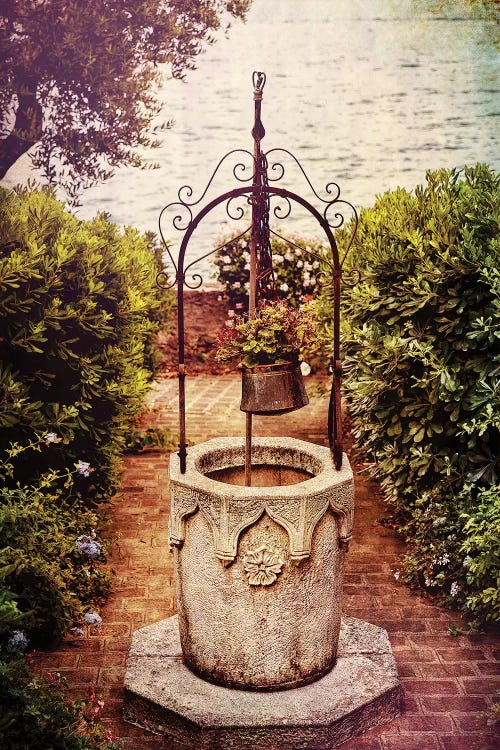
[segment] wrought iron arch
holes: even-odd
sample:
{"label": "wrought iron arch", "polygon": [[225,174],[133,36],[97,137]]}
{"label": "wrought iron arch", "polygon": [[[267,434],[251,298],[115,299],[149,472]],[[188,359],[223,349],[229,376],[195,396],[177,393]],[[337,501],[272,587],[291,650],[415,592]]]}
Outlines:
{"label": "wrought iron arch", "polygon": [[[333,350],[331,368],[333,377],[328,410],[328,440],[333,460],[338,471],[342,465],[342,440],[341,387],[342,367],[340,357],[340,299],[342,268],[356,231],[358,219],[355,208],[347,201],[340,198],[340,188],[335,182],[327,183],[326,192],[330,199],[322,198],[314,189],[302,166],[295,156],[285,149],[273,149],[265,154],[261,151],[260,143],[265,133],[260,117],[261,104],[265,75],[261,73],[254,73],[255,122],[252,131],[254,141],[254,155],[242,149],[232,150],[220,160],[200,198],[192,202],[193,189],[187,184],[178,190],[178,200],[163,207],[159,217],[160,234],[175,272],[175,278],[171,281],[165,271],[157,276],[157,284],[165,289],[177,285],[178,300],[177,321],[180,434],[179,453],[181,473],[185,472],[187,454],[185,388],[186,369],[185,365],[184,288],[193,289],[199,288],[203,282],[201,275],[195,272],[191,277],[192,283],[187,282],[187,272],[198,263],[251,232],[253,252],[250,275],[250,315],[255,310],[258,281],[255,265],[258,261],[269,266],[262,275],[268,285],[273,273],[270,251],[270,234],[274,234],[293,245],[297,244],[270,229],[269,218],[272,197],[284,198],[289,209],[285,213],[276,205],[272,211],[276,219],[285,219],[291,211],[291,202],[299,204],[314,217],[326,236],[331,253],[331,261],[305,248],[304,252],[319,259],[331,272],[333,285]],[[236,216],[231,213],[231,201],[244,197],[252,210],[252,224],[234,237],[192,261],[184,268],[187,248],[194,233],[204,218],[225,202],[227,215],[234,219],[242,219],[245,211],[238,205]],[[239,153],[250,157],[253,171],[252,182],[219,195],[207,203],[194,216],[192,209],[201,203],[221,166],[230,155]],[[299,194],[273,184],[285,175],[285,167],[277,161],[271,167],[279,175],[268,178],[268,155],[279,151],[290,156],[299,167],[313,193],[324,204],[323,213]],[[350,207],[353,217],[353,232],[341,262],[333,230],[343,226],[344,218],[339,205]],[[172,221],[173,227],[183,235],[176,264],[162,229],[162,219],[168,208],[177,211]],[[246,165],[240,161],[233,168],[233,174],[239,182],[249,182],[245,175]],[[251,454],[251,414],[247,415],[247,464]],[[328,215],[331,208],[336,209],[334,225],[329,221]]]}

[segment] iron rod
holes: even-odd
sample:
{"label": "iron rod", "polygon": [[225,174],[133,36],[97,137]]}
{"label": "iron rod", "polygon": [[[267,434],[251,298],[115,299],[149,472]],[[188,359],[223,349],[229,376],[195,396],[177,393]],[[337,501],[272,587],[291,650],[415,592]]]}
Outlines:
{"label": "iron rod", "polygon": [[[257,304],[257,240],[255,231],[261,210],[260,203],[262,199],[259,176],[261,153],[260,140],[263,136],[263,130],[261,120],[261,112],[262,90],[265,79],[261,79],[261,73],[253,73],[254,89],[254,122],[252,133],[254,144],[254,161],[252,187],[252,225],[250,247],[249,307],[248,312],[249,319],[254,316]],[[251,486],[251,475],[252,471],[251,458],[252,432],[252,414],[247,411],[246,418],[245,451],[245,480],[246,486]]]}
{"label": "iron rod", "polygon": [[184,345],[184,289],[183,276],[181,270],[178,271],[177,286],[178,305],[177,312],[178,344],[178,381],[179,403],[179,449],[180,467],[181,473],[186,473],[186,458],[187,454],[186,435],[186,413],[185,390],[185,380]]}
{"label": "iron rod", "polygon": [[251,486],[252,482],[252,468],[251,461],[252,439],[252,413],[247,411],[246,416],[246,427],[245,450],[245,486]]}

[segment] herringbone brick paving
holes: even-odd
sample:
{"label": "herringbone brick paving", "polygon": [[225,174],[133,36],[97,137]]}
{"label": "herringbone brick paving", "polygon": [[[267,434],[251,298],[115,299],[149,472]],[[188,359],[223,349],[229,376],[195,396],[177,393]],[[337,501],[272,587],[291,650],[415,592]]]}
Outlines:
{"label": "herringbone brick paving", "polygon": [[[388,629],[404,690],[404,714],[398,719],[343,745],[343,750],[471,750],[496,747],[484,738],[487,719],[481,714],[491,706],[500,687],[498,662],[500,647],[492,635],[450,636],[448,625],[463,626],[459,616],[439,608],[396,581],[393,575],[404,547],[393,531],[377,522],[385,514],[377,485],[367,479],[361,467],[355,467],[356,503],[354,538],[349,555],[344,591],[344,612]],[[172,560],[167,548],[168,492],[168,457],[157,451],[127,458],[122,490],[112,507],[113,531],[119,536],[109,565],[114,571],[114,591],[102,614],[104,623],[81,639],[65,641],[57,651],[37,656],[39,670],[59,671],[66,676],[74,694],[81,696],[88,685],[94,683],[106,701],[104,713],[112,732],[133,750],[181,750],[175,745],[120,720],[126,656],[133,630],[176,613]],[[187,436],[193,443],[217,436],[244,434],[244,416],[239,410],[240,387],[239,376],[199,377],[187,379]],[[254,418],[255,435],[288,435],[319,443],[325,443],[327,398],[316,394],[307,408],[278,418]],[[145,424],[177,428],[177,382],[164,378],[151,391]],[[314,389],[319,382],[309,380]]]}

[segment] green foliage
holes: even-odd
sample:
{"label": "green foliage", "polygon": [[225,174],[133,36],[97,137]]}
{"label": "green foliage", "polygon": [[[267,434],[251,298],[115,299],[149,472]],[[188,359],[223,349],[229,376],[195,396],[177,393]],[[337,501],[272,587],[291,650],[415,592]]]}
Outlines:
{"label": "green foliage", "polygon": [[[84,613],[90,608],[101,604],[110,587],[109,576],[100,568],[105,561],[106,544],[95,541],[96,556],[88,555],[77,546],[77,539],[88,534],[91,539],[100,522],[96,513],[85,509],[82,505],[67,506],[61,493],[18,488],[13,490],[0,489],[0,579],[2,584],[15,598],[15,610],[24,614],[22,625],[31,645],[42,645],[60,638],[70,626],[82,621]],[[7,598],[3,605],[7,608],[9,594],[3,593]],[[9,631],[14,625],[10,621]]]}
{"label": "green foliage", "polygon": [[103,704],[92,689],[84,701],[69,701],[58,678],[48,682],[34,678],[21,658],[21,649],[54,642],[73,625],[96,622],[94,608],[102,604],[111,584],[103,568],[107,545],[97,538],[103,519],[88,507],[111,496],[118,479],[119,456],[140,413],[148,384],[155,371],[154,335],[167,316],[171,299],[162,295],[155,285],[160,253],[150,238],[128,228],[122,233],[103,216],[84,223],[64,211],[51,192],[1,191],[0,290],[0,705],[0,731],[6,747],[22,750],[36,746],[76,750],[118,748],[98,718]]}
{"label": "green foliage", "polygon": [[[375,465],[389,502],[404,521],[410,549],[405,568],[406,579],[460,603],[480,619],[498,617],[498,597],[490,590],[498,586],[498,548],[493,539],[499,512],[500,436],[500,177],[481,164],[462,172],[441,170],[427,173],[427,185],[417,187],[413,193],[400,189],[377,198],[374,208],[363,211],[350,263],[361,270],[362,281],[351,290],[345,290],[347,388],[357,444]],[[468,567],[463,564],[468,556],[473,558]]]}
{"label": "green foliage", "polygon": [[[292,305],[296,306],[307,300],[317,291],[318,281],[317,277],[320,272],[321,260],[325,251],[318,241],[305,239],[292,234],[290,241],[272,236],[271,243],[273,266],[278,294]],[[232,305],[241,304],[244,308],[248,308],[248,298],[250,259],[250,247],[248,239],[242,238],[238,241],[229,243],[215,254],[215,263],[218,269],[216,278],[223,287]]]}
{"label": "green foliage", "polygon": [[194,60],[206,44],[213,41],[212,32],[227,26],[228,17],[243,18],[251,0],[134,0],[133,4],[122,2],[110,4],[105,0],[86,0],[84,14],[80,0],[45,0],[40,4],[28,0],[0,4],[0,179],[19,156],[33,146],[32,159],[50,182],[62,184],[74,201],[81,188],[107,178],[119,164],[146,167],[139,150],[159,144],[151,122],[160,109],[154,91],[160,80],[159,65],[165,65],[173,76],[182,78],[186,70],[194,68]]}
{"label": "green foliage", "polygon": [[169,429],[148,428],[145,430],[132,430],[128,435],[125,448],[126,452],[136,454],[145,449],[156,448],[160,448],[165,451],[170,452],[176,448],[178,441],[178,436],[173,435]]}
{"label": "green foliage", "polygon": [[236,318],[234,326],[225,329],[219,334],[216,359],[224,363],[239,359],[244,366],[249,368],[259,365],[278,364],[288,362],[298,362],[300,351],[305,343],[313,342],[317,335],[317,329],[314,318],[314,311],[311,303],[300,308],[293,308],[283,301],[278,301],[261,305],[255,314],[251,319]]}
{"label": "green foliage", "polygon": [[[18,607],[15,595],[10,591],[6,589],[0,583],[0,640],[5,640],[6,634],[10,635],[22,622],[26,615],[20,611]],[[4,579],[4,572],[0,568],[0,580]]]}
{"label": "green foliage", "polygon": [[[109,496],[117,485],[117,457],[125,444],[129,429],[139,415],[154,368],[154,341],[159,325],[166,320],[171,298],[163,295],[155,285],[159,256],[151,238],[129,228],[122,232],[102,214],[91,221],[79,221],[65,210],[50,191],[0,191],[0,222],[3,230],[0,245],[0,462],[10,450],[9,470],[0,470],[0,477],[12,486],[28,477],[32,480],[51,468],[63,473],[83,460],[93,468],[89,477],[77,475],[70,490],[71,495],[100,500]],[[44,446],[42,437],[53,432],[59,439]],[[12,457],[12,444],[18,444],[24,450]]]}
{"label": "green foliage", "polygon": [[38,747],[42,750],[117,750],[123,746],[115,741],[100,719],[100,715],[104,704],[91,687],[85,699],[74,701],[67,698],[65,683],[57,673],[49,675],[48,680],[34,677],[23,659],[2,655],[3,659],[0,663],[0,731],[2,738],[2,746],[11,750],[27,750]]}
{"label": "green foliage", "polygon": [[466,597],[465,605],[477,618],[482,619],[500,621],[500,485],[495,485],[489,488],[480,488],[475,506],[464,509],[460,515],[462,544],[459,551],[461,557],[465,552],[464,565],[466,572],[467,591],[473,592]]}

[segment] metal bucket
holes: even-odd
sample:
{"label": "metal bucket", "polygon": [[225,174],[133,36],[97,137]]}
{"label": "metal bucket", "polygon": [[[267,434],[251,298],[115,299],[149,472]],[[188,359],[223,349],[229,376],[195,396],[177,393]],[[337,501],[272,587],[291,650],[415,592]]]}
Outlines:
{"label": "metal bucket", "polygon": [[274,365],[262,365],[251,368],[242,368],[242,398],[240,407],[242,411],[263,415],[274,415],[283,414],[306,406],[309,402],[305,388],[300,367],[293,363]]}

